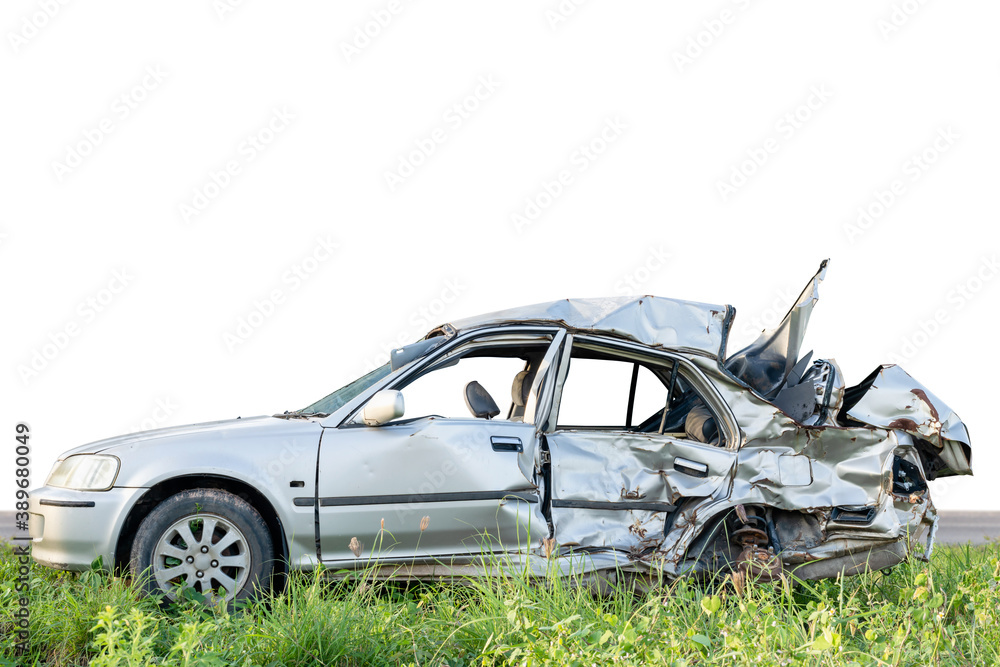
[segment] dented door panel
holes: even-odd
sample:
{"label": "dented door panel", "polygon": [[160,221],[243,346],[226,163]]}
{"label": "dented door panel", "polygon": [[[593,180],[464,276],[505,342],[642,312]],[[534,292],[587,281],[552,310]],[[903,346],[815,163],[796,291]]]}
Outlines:
{"label": "dented door panel", "polygon": [[547,439],[552,464],[552,518],[557,542],[561,545],[574,544],[632,550],[658,545],[662,540],[666,517],[684,497],[710,496],[727,490],[736,453],[721,448],[669,439],[663,436],[622,433],[606,433],[566,430],[548,434]]}
{"label": "dented door panel", "polygon": [[682,497],[711,496],[727,483],[736,454],[724,449],[652,435],[621,433],[601,433],[566,430],[550,434],[547,439],[552,457],[554,496],[565,499],[612,502],[643,499],[675,505]]}

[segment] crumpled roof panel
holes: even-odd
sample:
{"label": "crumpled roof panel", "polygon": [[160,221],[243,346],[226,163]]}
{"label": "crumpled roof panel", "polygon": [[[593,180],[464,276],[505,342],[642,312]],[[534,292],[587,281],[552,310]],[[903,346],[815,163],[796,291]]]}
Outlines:
{"label": "crumpled roof panel", "polygon": [[724,354],[729,323],[735,312],[730,305],[716,305],[652,296],[622,296],[618,297],[567,299],[513,308],[451,322],[451,326],[458,331],[514,322],[559,324],[573,330],[599,332],[623,337],[651,346],[687,349],[704,353],[718,358]]}

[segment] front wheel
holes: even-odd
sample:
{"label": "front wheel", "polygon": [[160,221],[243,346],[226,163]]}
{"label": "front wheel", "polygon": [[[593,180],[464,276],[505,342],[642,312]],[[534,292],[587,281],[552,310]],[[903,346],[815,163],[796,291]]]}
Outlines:
{"label": "front wheel", "polygon": [[256,591],[268,589],[273,571],[274,548],[269,530],[258,512],[248,502],[226,491],[215,489],[194,489],[176,494],[159,503],[141,523],[133,543],[130,566],[134,576],[141,577],[143,587],[148,593],[161,592],[170,600],[175,600],[181,588],[188,586],[206,597],[210,603],[230,604],[250,598]]}

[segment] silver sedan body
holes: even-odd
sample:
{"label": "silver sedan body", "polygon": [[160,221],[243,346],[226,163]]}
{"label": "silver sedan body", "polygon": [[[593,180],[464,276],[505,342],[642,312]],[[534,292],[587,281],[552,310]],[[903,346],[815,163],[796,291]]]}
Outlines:
{"label": "silver sedan body", "polygon": [[[631,572],[657,576],[776,576],[787,572],[808,580],[889,567],[911,556],[926,558],[932,548],[936,517],[927,482],[937,477],[971,473],[969,436],[962,421],[942,401],[896,366],[882,366],[855,387],[846,385],[835,362],[800,355],[799,347],[826,268],[825,261],[780,325],[743,350],[726,355],[734,308],[646,296],[569,300],[523,307],[437,327],[422,340],[393,352],[389,363],[299,412],[156,430],[92,443],[64,453],[45,486],[30,492],[35,560],[55,568],[84,570],[99,556],[106,567],[151,564],[163,586],[212,577],[226,589],[242,587],[250,559],[264,557],[293,569],[331,568],[335,572],[374,565],[385,576],[430,578],[526,567],[535,572]],[[168,514],[164,504],[207,488],[239,499],[231,516],[226,507]]]}

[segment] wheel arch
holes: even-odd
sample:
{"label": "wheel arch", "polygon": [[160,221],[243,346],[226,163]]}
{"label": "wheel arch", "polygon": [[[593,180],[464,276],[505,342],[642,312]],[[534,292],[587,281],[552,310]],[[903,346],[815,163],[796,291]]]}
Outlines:
{"label": "wheel arch", "polygon": [[267,525],[275,550],[275,561],[274,568],[276,580],[280,583],[288,572],[289,548],[280,518],[272,504],[260,491],[244,481],[222,475],[194,474],[174,477],[160,481],[143,494],[130,510],[118,534],[114,554],[114,570],[125,572],[128,568],[131,550],[139,525],[160,502],[180,492],[201,488],[216,489],[226,491],[241,498],[252,505]]}

